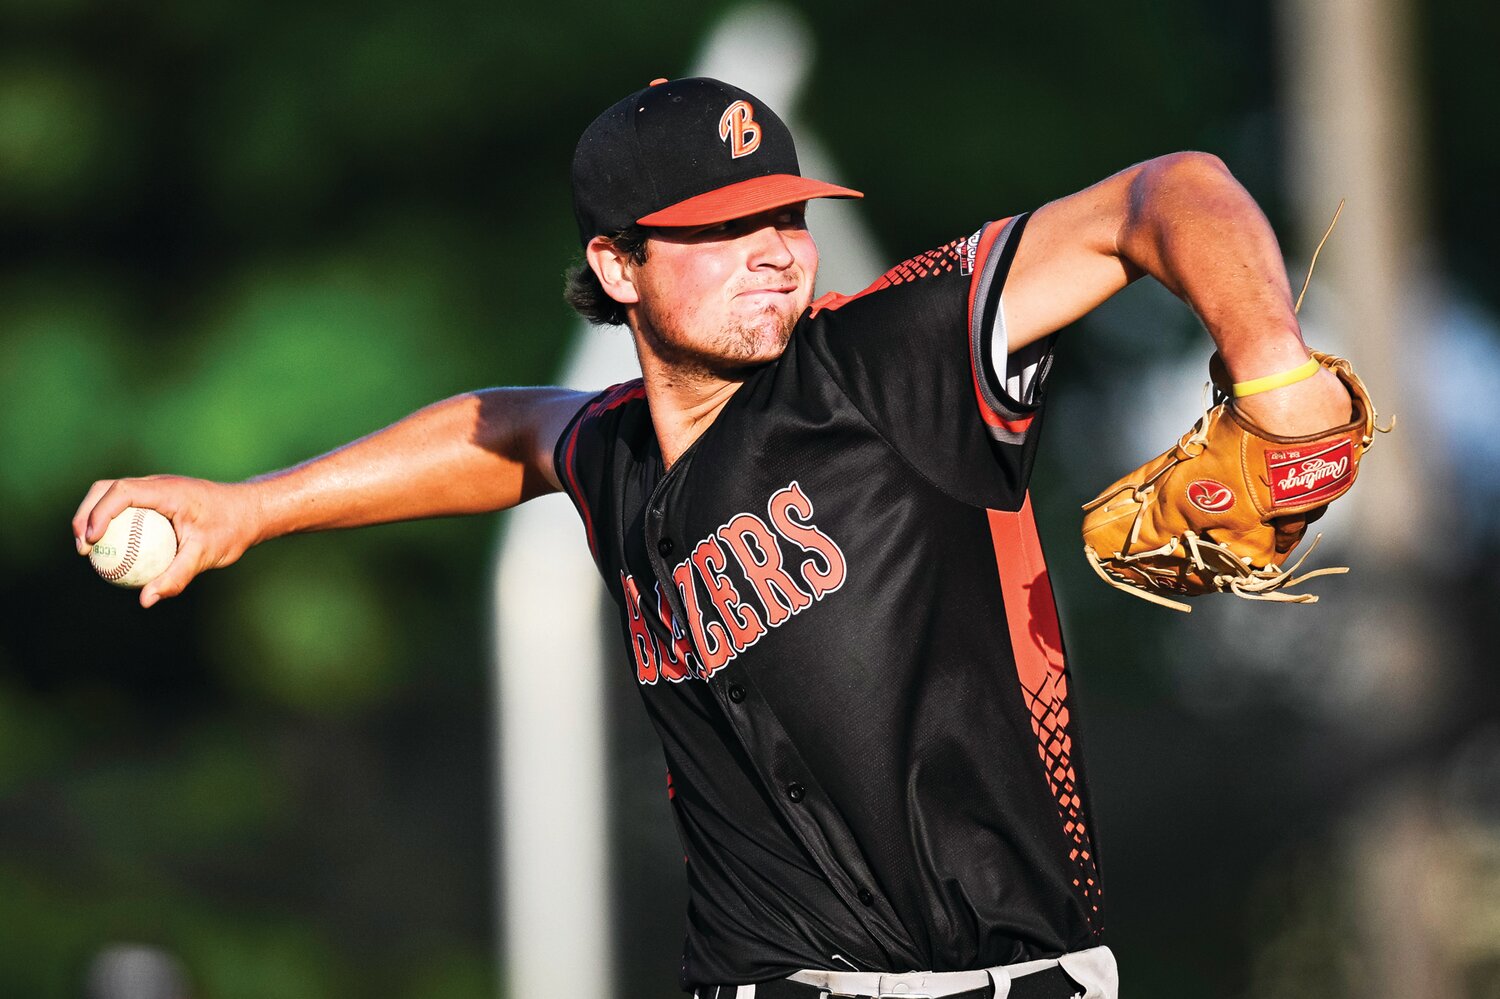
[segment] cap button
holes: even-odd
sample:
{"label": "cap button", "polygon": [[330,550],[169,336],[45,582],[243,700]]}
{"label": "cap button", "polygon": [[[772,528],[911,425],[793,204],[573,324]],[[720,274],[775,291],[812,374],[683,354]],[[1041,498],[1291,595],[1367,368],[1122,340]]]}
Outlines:
{"label": "cap button", "polygon": [[649,86],[655,86],[667,83],[670,81],[666,78],[658,78],[651,80]]}

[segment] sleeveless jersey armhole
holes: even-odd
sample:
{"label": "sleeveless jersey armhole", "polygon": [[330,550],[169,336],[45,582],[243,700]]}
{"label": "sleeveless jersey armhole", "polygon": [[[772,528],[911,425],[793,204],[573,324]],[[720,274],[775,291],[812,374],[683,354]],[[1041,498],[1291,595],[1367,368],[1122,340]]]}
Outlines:
{"label": "sleeveless jersey armhole", "polygon": [[1002,306],[1004,285],[1030,213],[990,224],[971,236],[965,251],[973,255],[969,303],[970,356],[977,406],[992,440],[1009,444],[1021,444],[1039,408],[1046,379],[1052,363],[1055,333],[1011,354]]}
{"label": "sleeveless jersey armhole", "polygon": [[644,396],[640,378],[606,388],[583,404],[568,422],[554,447],[553,456],[555,472],[564,491],[573,502],[583,521],[590,550],[597,564],[599,554],[593,500],[589,495],[589,485],[580,466],[580,461],[600,462],[608,456],[598,445],[584,440],[589,424],[624,403]]}

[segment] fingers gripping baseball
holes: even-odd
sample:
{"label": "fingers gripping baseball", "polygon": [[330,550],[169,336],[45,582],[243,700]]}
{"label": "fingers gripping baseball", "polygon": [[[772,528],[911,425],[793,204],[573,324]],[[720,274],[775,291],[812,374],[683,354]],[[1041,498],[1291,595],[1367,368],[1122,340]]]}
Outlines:
{"label": "fingers gripping baseball", "polygon": [[256,505],[248,484],[225,484],[177,476],[152,477],[98,481],[89,488],[72,521],[78,553],[86,554],[100,541],[111,521],[130,507],[155,510],[170,521],[177,540],[177,552],[165,569],[141,589],[140,604],[148,608],[163,598],[179,595],[196,576],[209,569],[225,567],[236,561],[256,541]]}
{"label": "fingers gripping baseball", "polygon": [[163,598],[176,596],[184,590],[191,580],[205,570],[219,567],[206,561],[206,551],[197,540],[185,543],[179,547],[177,555],[165,570],[143,588],[140,598],[142,607],[150,607]]}
{"label": "fingers gripping baseball", "polygon": [[104,495],[114,484],[115,480],[100,480],[92,484],[77,509],[72,520],[72,529],[78,555],[87,556],[93,543],[98,541],[99,534],[94,534],[92,541],[88,540],[90,516]]}

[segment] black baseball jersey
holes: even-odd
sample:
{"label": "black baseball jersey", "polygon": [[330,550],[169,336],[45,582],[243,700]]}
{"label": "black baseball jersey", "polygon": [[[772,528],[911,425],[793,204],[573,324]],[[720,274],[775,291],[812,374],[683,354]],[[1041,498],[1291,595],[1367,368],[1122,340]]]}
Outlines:
{"label": "black baseball jersey", "polygon": [[[618,607],[630,665],[665,751],[672,804],[686,856],[690,892],[683,986],[761,982],[804,968],[885,971],[974,969],[1055,955],[1100,944],[1103,906],[1058,622],[1027,494],[1052,343],[1043,342],[1024,365],[1006,364],[999,296],[1025,221],[1022,215],[901,263],[859,295],[824,295],[800,319],[781,358],[755,370],[670,471],[664,466],[640,381],[615,386],[581,408],[558,441],[555,467],[581,515],[595,560]],[[1000,338],[1000,372],[991,358],[992,338]]]}

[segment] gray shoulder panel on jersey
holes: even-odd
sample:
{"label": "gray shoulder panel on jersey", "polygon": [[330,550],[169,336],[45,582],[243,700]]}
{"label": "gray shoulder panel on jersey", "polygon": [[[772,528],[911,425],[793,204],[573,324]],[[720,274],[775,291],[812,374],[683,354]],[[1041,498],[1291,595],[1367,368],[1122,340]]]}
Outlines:
{"label": "gray shoulder panel on jersey", "polygon": [[[985,418],[989,435],[998,442],[1018,445],[1024,442],[1026,430],[1006,425],[1022,422],[1034,413],[1036,406],[1031,400],[1019,401],[1010,397],[1003,387],[1004,372],[994,371],[990,344],[996,336],[1005,344],[1008,340],[1000,298],[1028,213],[1013,217],[994,240],[979,272],[974,277],[975,286],[969,319],[970,327],[971,364],[981,402],[996,419]],[[1030,378],[1026,395],[1034,398],[1050,364],[1050,351],[1045,357],[1029,359],[1036,367]]]}

